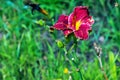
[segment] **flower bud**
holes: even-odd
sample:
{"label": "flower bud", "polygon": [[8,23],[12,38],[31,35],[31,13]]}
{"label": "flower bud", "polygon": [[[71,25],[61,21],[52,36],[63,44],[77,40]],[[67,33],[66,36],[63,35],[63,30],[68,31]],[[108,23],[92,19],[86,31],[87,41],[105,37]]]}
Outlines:
{"label": "flower bud", "polygon": [[45,21],[41,19],[35,22],[41,26],[43,26],[45,23]]}
{"label": "flower bud", "polygon": [[62,41],[58,40],[56,40],[58,48],[59,47],[60,48],[64,47],[64,45]]}

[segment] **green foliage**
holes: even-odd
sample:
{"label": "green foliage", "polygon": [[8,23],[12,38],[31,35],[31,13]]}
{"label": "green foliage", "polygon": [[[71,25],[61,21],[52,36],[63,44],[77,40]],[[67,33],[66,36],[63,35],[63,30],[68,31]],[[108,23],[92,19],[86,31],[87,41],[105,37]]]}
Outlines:
{"label": "green foliage", "polygon": [[115,58],[113,52],[109,52],[109,61],[110,67],[110,71],[111,77],[110,75],[111,80],[114,80],[112,79],[117,80],[117,76],[116,71],[117,73],[116,69]]}
{"label": "green foliage", "polygon": [[[31,2],[36,3],[40,3],[40,7],[48,11],[49,15],[50,16],[46,16],[36,11],[35,11],[33,15],[31,12],[31,8],[25,5],[24,2],[28,0],[0,0],[0,36],[0,80],[70,80],[72,77],[72,80],[104,80],[104,78],[99,66],[98,61],[95,55],[96,53],[93,47],[93,43],[96,42],[100,45],[103,51],[102,57],[103,65],[105,71],[107,75],[109,80],[119,80],[120,78],[120,26],[119,28],[120,22],[120,0],[97,0],[99,1],[91,0],[31,0]],[[56,22],[59,16],[59,15],[64,14],[68,15],[72,12],[74,7],[76,6],[80,6],[80,5],[84,6],[88,6],[90,13],[93,17],[95,19],[95,23],[92,27],[92,31],[88,40],[84,41],[80,40],[77,44],[77,48],[75,49],[74,39],[67,40],[67,44],[63,45],[64,44],[66,40],[61,31],[55,31],[52,33],[49,32],[49,28]],[[64,72],[65,67],[66,68],[68,69],[68,73],[66,75]],[[56,40],[59,40],[64,42],[58,42],[56,45]],[[115,6],[115,3],[118,3],[118,6]]]}

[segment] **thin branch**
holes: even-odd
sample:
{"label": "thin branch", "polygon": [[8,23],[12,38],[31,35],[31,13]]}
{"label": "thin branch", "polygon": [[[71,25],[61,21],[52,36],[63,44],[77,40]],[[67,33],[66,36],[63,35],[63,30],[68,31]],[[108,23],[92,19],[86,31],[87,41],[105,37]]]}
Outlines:
{"label": "thin branch", "polygon": [[104,70],[102,63],[101,56],[102,52],[102,48],[96,45],[98,44],[94,43],[94,47],[97,53],[97,56],[100,66],[102,72],[105,80],[108,80],[108,78],[105,71]]}

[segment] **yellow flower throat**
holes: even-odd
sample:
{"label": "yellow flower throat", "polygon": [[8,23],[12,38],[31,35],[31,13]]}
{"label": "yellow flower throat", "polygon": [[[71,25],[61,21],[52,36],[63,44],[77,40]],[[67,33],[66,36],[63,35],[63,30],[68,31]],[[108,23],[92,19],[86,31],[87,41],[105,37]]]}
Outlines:
{"label": "yellow flower throat", "polygon": [[82,22],[81,21],[81,20],[77,21],[76,22],[75,29],[78,30],[79,30],[80,27]]}

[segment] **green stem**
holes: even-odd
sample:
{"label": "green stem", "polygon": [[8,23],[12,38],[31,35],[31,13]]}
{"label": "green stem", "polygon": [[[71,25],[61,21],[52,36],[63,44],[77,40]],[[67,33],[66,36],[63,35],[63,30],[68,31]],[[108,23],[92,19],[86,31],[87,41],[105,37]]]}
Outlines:
{"label": "green stem", "polygon": [[102,63],[101,56],[97,56],[100,66],[102,72],[105,79],[106,80],[108,80],[107,76],[102,65]]}
{"label": "green stem", "polygon": [[75,52],[77,52],[77,48],[78,42],[76,38],[75,39],[74,43],[75,45]]}

